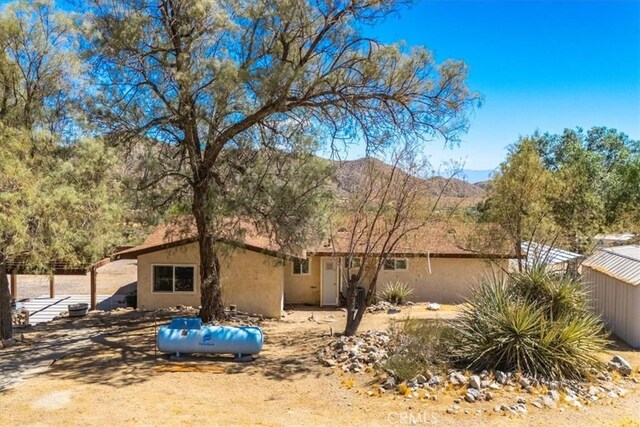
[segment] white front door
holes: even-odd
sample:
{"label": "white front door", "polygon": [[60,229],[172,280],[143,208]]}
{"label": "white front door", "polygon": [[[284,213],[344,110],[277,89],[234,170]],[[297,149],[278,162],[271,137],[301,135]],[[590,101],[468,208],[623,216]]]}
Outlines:
{"label": "white front door", "polygon": [[322,258],[321,262],[322,264],[321,306],[336,306],[338,301],[338,280],[337,261],[332,258]]}

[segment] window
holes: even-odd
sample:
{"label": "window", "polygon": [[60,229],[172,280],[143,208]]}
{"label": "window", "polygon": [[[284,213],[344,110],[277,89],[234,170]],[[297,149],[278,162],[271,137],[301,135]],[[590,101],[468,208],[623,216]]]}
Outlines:
{"label": "window", "polygon": [[359,268],[361,265],[361,261],[362,261],[360,257],[355,257],[351,259],[351,266],[348,265],[348,258],[344,258],[343,260],[343,264],[344,268],[350,268],[354,269],[355,268]]}
{"label": "window", "polygon": [[292,265],[293,271],[293,275],[309,275],[310,273],[310,264],[308,259],[301,260],[295,259],[297,260],[294,260]]}
{"label": "window", "polygon": [[408,269],[408,265],[407,260],[406,258],[390,258],[385,261],[384,266],[384,270],[406,270]]}
{"label": "window", "polygon": [[153,265],[153,292],[163,293],[164,292],[168,293],[177,292],[194,292],[194,277],[195,267],[189,266]]}

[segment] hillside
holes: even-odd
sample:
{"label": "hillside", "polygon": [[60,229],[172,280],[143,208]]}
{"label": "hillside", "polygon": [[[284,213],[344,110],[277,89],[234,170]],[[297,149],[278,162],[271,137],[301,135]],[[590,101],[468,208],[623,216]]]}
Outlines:
{"label": "hillside", "polygon": [[[435,176],[424,179],[418,178],[425,182],[427,190],[430,195],[437,196],[442,193],[443,198],[463,199],[478,200],[485,196],[485,190],[479,186],[475,185],[463,180],[455,178],[449,179],[439,176]],[[392,166],[377,159],[365,158],[355,160],[336,163],[336,172],[335,181],[338,192],[350,192],[359,182],[363,180],[366,174],[366,169],[373,161],[373,167],[382,171],[390,171]]]}

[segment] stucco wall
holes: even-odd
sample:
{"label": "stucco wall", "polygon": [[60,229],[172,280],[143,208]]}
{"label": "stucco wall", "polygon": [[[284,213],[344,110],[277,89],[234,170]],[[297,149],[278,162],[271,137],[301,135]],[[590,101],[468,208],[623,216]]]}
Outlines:
{"label": "stucco wall", "polygon": [[[192,243],[183,246],[138,256],[138,278],[137,291],[139,308],[151,309],[183,305],[198,307],[200,303],[199,253],[197,243]],[[224,305],[235,304],[239,310],[254,313],[259,313],[269,317],[280,317],[281,313],[284,288],[284,275],[282,263],[279,259],[251,251],[235,249],[220,258],[221,268],[221,281]],[[195,265],[195,289],[193,293],[152,293],[152,268],[153,264],[181,265]]]}
{"label": "stucco wall", "polygon": [[592,309],[602,317],[607,328],[634,348],[640,348],[640,286],[634,286],[614,278],[606,274],[582,265],[582,280],[590,294],[589,296]]}
{"label": "stucco wall", "polygon": [[293,275],[292,270],[293,263],[290,261],[285,262],[284,270],[285,302],[289,304],[300,304],[304,303],[313,304],[320,304],[320,272],[321,266],[320,261],[320,257],[310,257],[310,275]]}
{"label": "stucco wall", "polygon": [[[384,270],[380,272],[378,283],[378,290],[382,290],[387,282],[399,280],[405,282],[414,289],[413,293],[410,298],[412,301],[419,302],[458,303],[470,295],[471,287],[483,276],[491,272],[492,265],[497,268],[495,264],[487,260],[468,258],[430,258],[431,272],[429,272],[427,258],[408,258],[408,269],[392,271]],[[311,257],[311,274],[307,276],[292,276],[291,263],[287,262],[285,268],[285,302],[290,303],[299,303],[320,304],[320,288],[321,272],[320,256]],[[508,268],[508,260],[497,261],[504,269]]]}
{"label": "stucco wall", "polygon": [[[408,258],[408,267],[407,271],[399,270],[393,271],[381,270],[378,281],[378,290],[384,289],[386,282],[392,282],[398,280],[406,283],[414,290],[409,299],[415,302],[435,302],[447,304],[462,302],[466,297],[470,296],[471,287],[476,284],[479,279],[491,271],[492,265],[489,261],[470,258],[430,258],[420,258]],[[502,267],[507,268],[506,260]],[[428,265],[429,261],[431,268],[430,273]]]}

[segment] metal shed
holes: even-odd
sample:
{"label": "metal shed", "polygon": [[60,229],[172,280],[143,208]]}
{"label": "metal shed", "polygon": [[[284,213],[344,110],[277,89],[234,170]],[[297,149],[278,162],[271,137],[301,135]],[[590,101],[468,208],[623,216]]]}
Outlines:
{"label": "metal shed", "polygon": [[594,311],[602,316],[607,327],[616,335],[635,348],[640,348],[640,245],[629,245],[625,246],[608,248],[599,250],[583,262],[582,275],[585,286],[590,290],[591,303]]}
{"label": "metal shed", "polygon": [[575,253],[540,243],[531,241],[529,242],[523,242],[521,248],[522,253],[525,257],[527,266],[531,267],[536,264],[542,264],[547,266],[550,270],[557,271],[576,271],[581,261],[585,256]]}

